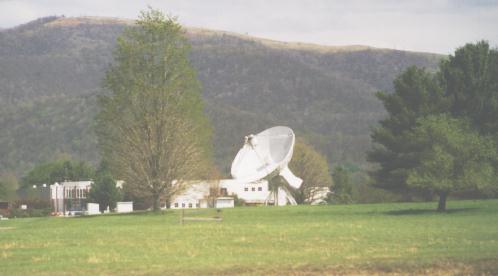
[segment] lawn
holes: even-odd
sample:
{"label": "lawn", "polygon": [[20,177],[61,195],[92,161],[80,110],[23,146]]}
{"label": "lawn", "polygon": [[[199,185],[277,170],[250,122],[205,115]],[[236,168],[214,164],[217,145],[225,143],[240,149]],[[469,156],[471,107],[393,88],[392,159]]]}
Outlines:
{"label": "lawn", "polygon": [[367,205],[265,207],[245,207],[223,210],[224,222],[188,222],[183,225],[179,223],[179,211],[170,211],[160,214],[149,213],[71,218],[34,218],[0,221],[0,275],[112,274],[159,274],[163,275],[180,274],[355,274],[387,273],[448,274],[458,273],[469,274],[498,274],[498,200],[478,201],[448,201],[448,213],[434,213],[435,203],[371,204]]}

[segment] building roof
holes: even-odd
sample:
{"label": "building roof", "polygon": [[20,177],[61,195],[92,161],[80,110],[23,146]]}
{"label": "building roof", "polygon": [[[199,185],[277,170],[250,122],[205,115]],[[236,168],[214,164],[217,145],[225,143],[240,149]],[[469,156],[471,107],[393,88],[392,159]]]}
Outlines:
{"label": "building roof", "polygon": [[217,197],[216,200],[234,200],[234,198],[232,197]]}
{"label": "building roof", "polygon": [[64,181],[66,182],[56,183],[57,184],[66,188],[86,188],[92,185],[93,183],[93,181]]}

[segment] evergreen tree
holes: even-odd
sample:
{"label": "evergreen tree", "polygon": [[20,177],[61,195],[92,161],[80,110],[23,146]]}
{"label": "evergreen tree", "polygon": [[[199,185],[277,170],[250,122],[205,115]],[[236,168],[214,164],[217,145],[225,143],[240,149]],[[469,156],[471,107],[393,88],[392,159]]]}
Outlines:
{"label": "evergreen tree", "polygon": [[331,199],[331,203],[352,203],[352,192],[351,174],[348,170],[341,166],[335,166],[332,177],[334,182],[333,195]]}
{"label": "evergreen tree", "polygon": [[116,187],[116,183],[112,176],[106,173],[99,175],[93,184],[89,192],[88,197],[89,202],[99,203],[100,212],[107,209],[108,206],[111,210],[116,207],[116,203],[122,199],[122,194],[119,188]]}
{"label": "evergreen tree", "polygon": [[368,160],[379,164],[380,168],[371,174],[375,182],[374,185],[378,187],[400,192],[406,192],[407,188],[406,183],[407,171],[416,164],[411,146],[407,142],[406,137],[415,126],[417,119],[428,115],[441,113],[446,111],[449,107],[448,100],[444,97],[443,92],[435,76],[424,70],[412,66],[394,80],[395,92],[391,94],[384,92],[378,92],[377,96],[383,103],[389,116],[380,122],[380,126],[375,129],[372,134],[372,139],[375,144],[373,149],[368,153]]}
{"label": "evergreen tree", "polygon": [[490,48],[487,42],[480,42],[476,44],[468,44],[458,50],[440,65],[440,71],[433,76],[422,69],[410,68],[395,80],[395,91],[392,95],[381,92],[377,94],[389,114],[372,133],[372,139],[375,144],[373,150],[369,152],[369,160],[379,164],[379,168],[372,173],[376,186],[394,191],[405,192],[410,189],[434,192],[440,197],[439,209],[444,211],[446,198],[450,192],[470,189],[487,191],[491,184],[498,162],[496,155],[496,148],[489,142],[498,139],[498,124],[495,120],[498,116],[498,51]]}
{"label": "evergreen tree", "polygon": [[483,134],[491,134],[496,135],[498,131],[498,49],[491,49],[487,42],[482,41],[475,44],[468,44],[456,50],[454,55],[450,55],[448,59],[441,64],[440,69],[440,78],[445,91],[446,96],[451,100],[451,111],[452,115],[458,117],[469,118],[474,126]]}

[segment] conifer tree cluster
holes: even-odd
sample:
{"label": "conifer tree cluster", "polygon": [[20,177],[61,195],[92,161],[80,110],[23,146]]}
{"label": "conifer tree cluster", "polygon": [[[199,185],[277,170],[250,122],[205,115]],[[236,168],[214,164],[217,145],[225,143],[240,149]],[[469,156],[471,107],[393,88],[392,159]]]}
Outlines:
{"label": "conifer tree cluster", "polygon": [[376,187],[402,192],[419,191],[429,192],[439,196],[438,210],[443,211],[446,207],[446,198],[452,192],[473,190],[489,195],[498,189],[498,162],[496,144],[498,137],[498,50],[490,48],[487,42],[482,41],[475,44],[467,44],[441,63],[438,72],[432,73],[420,68],[412,67],[403,72],[394,82],[395,92],[391,94],[378,91],[377,95],[389,114],[372,133],[374,147],[369,153],[369,161],[377,163],[380,167],[372,173]]}

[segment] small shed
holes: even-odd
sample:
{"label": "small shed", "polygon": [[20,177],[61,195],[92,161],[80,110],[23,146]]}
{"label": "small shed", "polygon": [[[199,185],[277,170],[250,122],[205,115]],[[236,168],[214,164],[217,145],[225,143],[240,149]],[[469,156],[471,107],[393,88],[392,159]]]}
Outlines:
{"label": "small shed", "polygon": [[93,215],[100,214],[99,204],[97,203],[87,203],[87,214],[89,215]]}
{"label": "small shed", "polygon": [[215,208],[234,208],[234,198],[232,197],[218,197],[217,199],[216,197]]}
{"label": "small shed", "polygon": [[124,213],[133,212],[133,202],[117,202],[116,209],[117,212],[120,213]]}

